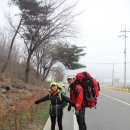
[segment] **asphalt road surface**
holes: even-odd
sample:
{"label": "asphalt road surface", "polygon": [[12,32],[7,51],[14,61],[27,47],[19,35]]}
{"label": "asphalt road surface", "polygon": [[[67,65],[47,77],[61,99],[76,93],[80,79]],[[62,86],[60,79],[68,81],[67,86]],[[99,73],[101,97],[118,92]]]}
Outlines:
{"label": "asphalt road surface", "polygon": [[86,113],[85,117],[86,117],[87,130],[130,130],[130,95],[129,93],[121,92],[113,90],[107,90],[103,89],[105,90],[101,90],[101,92],[98,103],[97,108],[98,109],[86,109]]}

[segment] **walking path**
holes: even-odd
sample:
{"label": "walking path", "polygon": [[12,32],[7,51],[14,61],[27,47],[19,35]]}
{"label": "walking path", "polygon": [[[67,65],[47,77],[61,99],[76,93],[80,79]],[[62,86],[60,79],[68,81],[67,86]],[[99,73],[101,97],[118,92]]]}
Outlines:
{"label": "walking path", "polygon": [[[75,115],[74,114],[73,110],[70,112],[67,111],[67,106],[65,109],[64,107],[63,121],[63,130],[78,130],[78,127]],[[49,118],[43,130],[51,130],[51,123],[50,118]],[[58,130],[58,127],[56,123],[56,130]]]}

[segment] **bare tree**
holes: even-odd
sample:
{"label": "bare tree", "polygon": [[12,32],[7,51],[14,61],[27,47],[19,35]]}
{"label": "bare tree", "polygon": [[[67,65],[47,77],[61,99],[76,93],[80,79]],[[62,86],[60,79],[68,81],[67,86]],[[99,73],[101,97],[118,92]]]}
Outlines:
{"label": "bare tree", "polygon": [[68,43],[64,43],[60,42],[62,43],[58,42],[60,43],[51,44],[47,43],[41,46],[35,51],[33,56],[33,60],[36,66],[37,70],[37,78],[39,74],[39,73],[44,72],[43,75],[44,79],[43,77],[44,81],[47,77],[51,68],[53,67],[53,65],[59,62],[63,64],[66,67],[70,69],[76,69],[86,67],[83,65],[78,63],[80,57],[85,55],[83,47],[77,47],[76,45],[72,45]]}
{"label": "bare tree", "polygon": [[[37,75],[39,73],[43,76],[42,77],[43,82],[47,77],[49,73],[51,68],[57,61],[57,59],[55,59],[53,55],[55,50],[55,47],[53,45],[49,44],[48,43],[45,47],[44,45],[44,49],[43,47],[42,50],[37,53],[37,58],[36,56],[37,61],[40,61],[38,62],[37,63],[38,67],[37,65]],[[39,71],[38,70],[39,68]]]}
{"label": "bare tree", "polygon": [[43,68],[43,66],[46,66],[44,65],[43,65],[43,61],[45,61],[47,57],[48,60],[48,58],[51,53],[53,48],[51,44],[47,43],[45,45],[45,43],[42,45],[38,47],[40,48],[37,48],[37,49],[34,53],[32,57],[34,59],[32,60],[36,66],[37,74],[37,80],[39,76],[39,73],[40,75]]}
{"label": "bare tree", "polygon": [[[11,37],[9,33],[5,31],[7,30],[5,28],[4,31],[0,33],[0,72],[2,68],[3,69],[2,67],[4,66],[7,58],[10,47],[10,37]],[[14,75],[14,77],[16,72],[17,74],[16,69],[16,64],[19,65],[19,47],[15,45],[12,47],[12,53],[10,55],[10,61],[8,66],[5,72],[6,75],[10,75],[10,76]],[[15,70],[14,68],[15,65]]]}
{"label": "bare tree", "polygon": [[[50,0],[39,2],[35,0],[13,0],[15,3],[19,8],[21,10],[21,14],[23,14],[24,12],[23,18],[23,22],[21,27],[20,28],[19,33],[24,41],[26,48],[28,52],[26,67],[25,76],[25,82],[28,82],[29,74],[30,69],[29,69],[31,58],[35,50],[41,45],[47,42],[48,40],[52,42],[57,41],[60,39],[64,39],[66,37],[70,37],[74,36],[74,29],[75,28],[71,27],[73,21],[74,15],[71,14],[72,10],[73,9],[75,5],[71,5],[69,6],[65,3],[67,3],[67,0],[56,1],[54,0]],[[43,70],[43,75],[46,75],[45,72],[48,73],[45,68],[46,68],[45,65],[48,62],[50,63],[49,67],[47,64],[48,69],[54,64],[54,61],[53,60],[49,60],[49,61],[44,61]],[[66,4],[66,8],[65,6]]]}
{"label": "bare tree", "polygon": [[[8,65],[10,61],[11,54],[13,47],[14,42],[16,37],[18,33],[18,31],[20,28],[22,21],[23,17],[22,16],[17,27],[14,33],[14,36],[12,38],[9,50],[8,55],[6,59],[5,63],[2,68],[1,71],[1,73],[4,73],[6,69],[6,68]],[[11,23],[11,21],[9,22]],[[12,25],[13,24],[11,24],[11,25]]]}
{"label": "bare tree", "polygon": [[[8,37],[5,32],[2,32],[2,31],[0,32],[0,70],[2,68],[3,64],[5,62],[5,59],[6,59],[6,54],[7,54],[7,51],[8,49],[7,49]],[[2,29],[1,29],[2,30]]]}

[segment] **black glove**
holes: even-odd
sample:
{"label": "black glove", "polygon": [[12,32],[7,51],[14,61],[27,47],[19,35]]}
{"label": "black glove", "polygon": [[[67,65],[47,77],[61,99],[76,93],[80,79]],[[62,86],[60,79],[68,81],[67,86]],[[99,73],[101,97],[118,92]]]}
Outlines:
{"label": "black glove", "polygon": [[68,106],[68,111],[71,111],[71,105]]}
{"label": "black glove", "polygon": [[35,100],[35,104],[38,104],[40,102],[36,101]]}

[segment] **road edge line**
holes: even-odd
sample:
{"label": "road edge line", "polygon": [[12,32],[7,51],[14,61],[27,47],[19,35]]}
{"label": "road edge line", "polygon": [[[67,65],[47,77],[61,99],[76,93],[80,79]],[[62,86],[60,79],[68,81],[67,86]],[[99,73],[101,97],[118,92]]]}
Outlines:
{"label": "road edge line", "polygon": [[43,129],[44,130],[48,130],[48,128],[50,125],[50,117],[49,117]]}
{"label": "road edge line", "polygon": [[128,106],[130,106],[130,104],[124,101],[111,96],[101,93],[100,94],[106,97],[110,98],[119,102]]}

